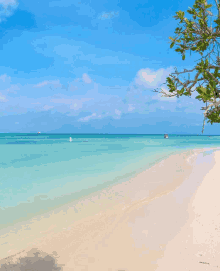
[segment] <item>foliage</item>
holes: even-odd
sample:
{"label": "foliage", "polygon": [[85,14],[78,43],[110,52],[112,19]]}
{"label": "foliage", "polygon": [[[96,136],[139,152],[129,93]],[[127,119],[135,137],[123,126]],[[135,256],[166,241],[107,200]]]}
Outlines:
{"label": "foliage", "polygon": [[[212,7],[212,4],[207,4],[207,0],[196,0],[192,8],[190,8],[186,11],[194,18],[191,20],[186,18],[184,11],[178,11],[174,17],[175,19],[180,20],[178,27],[175,30],[176,38],[169,37],[171,41],[170,49],[176,45],[178,47],[174,50],[182,55],[182,60],[185,60],[186,51],[189,50],[191,56],[191,51],[199,53],[202,57],[198,60],[202,60],[191,70],[185,70],[182,72],[178,72],[172,73],[166,78],[166,84],[170,93],[166,94],[162,89],[163,96],[168,97],[192,96],[192,92],[197,91],[199,95],[195,98],[206,103],[206,107],[201,110],[205,110],[202,133],[203,133],[206,118],[211,124],[216,123],[220,123],[220,99],[220,74],[220,63],[219,52],[220,50],[218,38],[220,38],[220,0],[215,0],[215,2],[218,13],[217,19],[214,21],[216,25],[213,29],[212,26],[208,26],[208,18],[214,16],[209,9]],[[178,77],[180,74],[187,73],[189,74],[196,70],[196,74],[194,80],[189,79],[182,82]],[[211,65],[210,58],[216,56],[216,60]],[[205,50],[209,50],[209,53],[203,57]],[[218,56],[215,52],[217,46]],[[195,87],[198,82],[199,86]],[[156,89],[155,92],[159,92]]]}

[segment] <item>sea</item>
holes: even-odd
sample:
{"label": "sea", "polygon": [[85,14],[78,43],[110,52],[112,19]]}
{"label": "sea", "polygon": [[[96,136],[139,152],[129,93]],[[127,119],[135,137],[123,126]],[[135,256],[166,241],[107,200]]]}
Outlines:
{"label": "sea", "polygon": [[[0,229],[12,226],[16,223],[30,219],[35,216],[48,212],[74,200],[77,200],[90,194],[117,183],[121,183],[128,180],[137,174],[149,168],[173,154],[187,150],[205,148],[216,148],[220,147],[220,136],[182,135],[169,134],[169,139],[164,139],[164,134],[150,135],[136,135],[90,134],[32,134],[0,133]],[[72,142],[69,141],[71,136]]]}

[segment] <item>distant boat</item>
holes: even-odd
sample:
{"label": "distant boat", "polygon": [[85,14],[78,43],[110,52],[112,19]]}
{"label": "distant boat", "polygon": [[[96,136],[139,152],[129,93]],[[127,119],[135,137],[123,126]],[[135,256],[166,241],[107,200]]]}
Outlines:
{"label": "distant boat", "polygon": [[40,132],[36,133],[38,134],[42,133]]}
{"label": "distant boat", "polygon": [[169,138],[168,135],[169,134],[164,134],[164,138]]}
{"label": "distant boat", "polygon": [[72,142],[72,138],[70,136],[69,141],[70,142]]}

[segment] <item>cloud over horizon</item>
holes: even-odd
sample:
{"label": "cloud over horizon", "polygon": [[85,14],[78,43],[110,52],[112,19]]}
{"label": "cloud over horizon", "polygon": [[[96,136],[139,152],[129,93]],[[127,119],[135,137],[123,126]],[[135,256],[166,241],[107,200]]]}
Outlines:
{"label": "cloud over horizon", "polygon": [[[10,107],[11,112],[18,114],[31,112],[34,110],[37,114],[41,112],[49,112],[54,113],[56,112],[69,117],[78,117],[78,122],[86,123],[97,120],[109,119],[120,120],[124,115],[141,114],[148,114],[151,112],[156,112],[161,110],[165,111],[174,112],[179,111],[181,107],[178,98],[169,98],[161,97],[161,94],[155,94],[152,90],[164,83],[165,78],[172,71],[172,66],[166,69],[152,70],[149,68],[144,68],[137,71],[136,75],[127,87],[127,90],[121,89],[117,87],[118,94],[113,94],[110,88],[108,93],[102,94],[104,86],[98,82],[93,82],[88,73],[83,73],[81,77],[77,78],[70,82],[65,90],[60,79],[52,80],[44,80],[36,84],[19,86],[12,83],[13,79],[5,74],[0,75],[0,85],[1,89],[5,89],[0,94],[0,103],[4,104],[5,109]],[[186,97],[188,109],[195,113],[198,108],[189,103]],[[18,94],[7,91],[10,89],[16,89],[16,85],[19,92]],[[25,89],[29,89],[29,95],[23,96]],[[38,89],[38,92],[35,91],[35,99],[32,96],[33,91]]]}

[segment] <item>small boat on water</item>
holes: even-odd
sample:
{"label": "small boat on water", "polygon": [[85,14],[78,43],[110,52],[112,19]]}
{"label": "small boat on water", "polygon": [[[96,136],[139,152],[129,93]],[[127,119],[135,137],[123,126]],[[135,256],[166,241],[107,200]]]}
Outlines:
{"label": "small boat on water", "polygon": [[69,140],[69,142],[72,142],[72,137],[70,137]]}
{"label": "small boat on water", "polygon": [[164,138],[169,138],[168,135],[169,134],[164,134]]}
{"label": "small boat on water", "polygon": [[36,133],[38,134],[42,133],[40,132]]}

